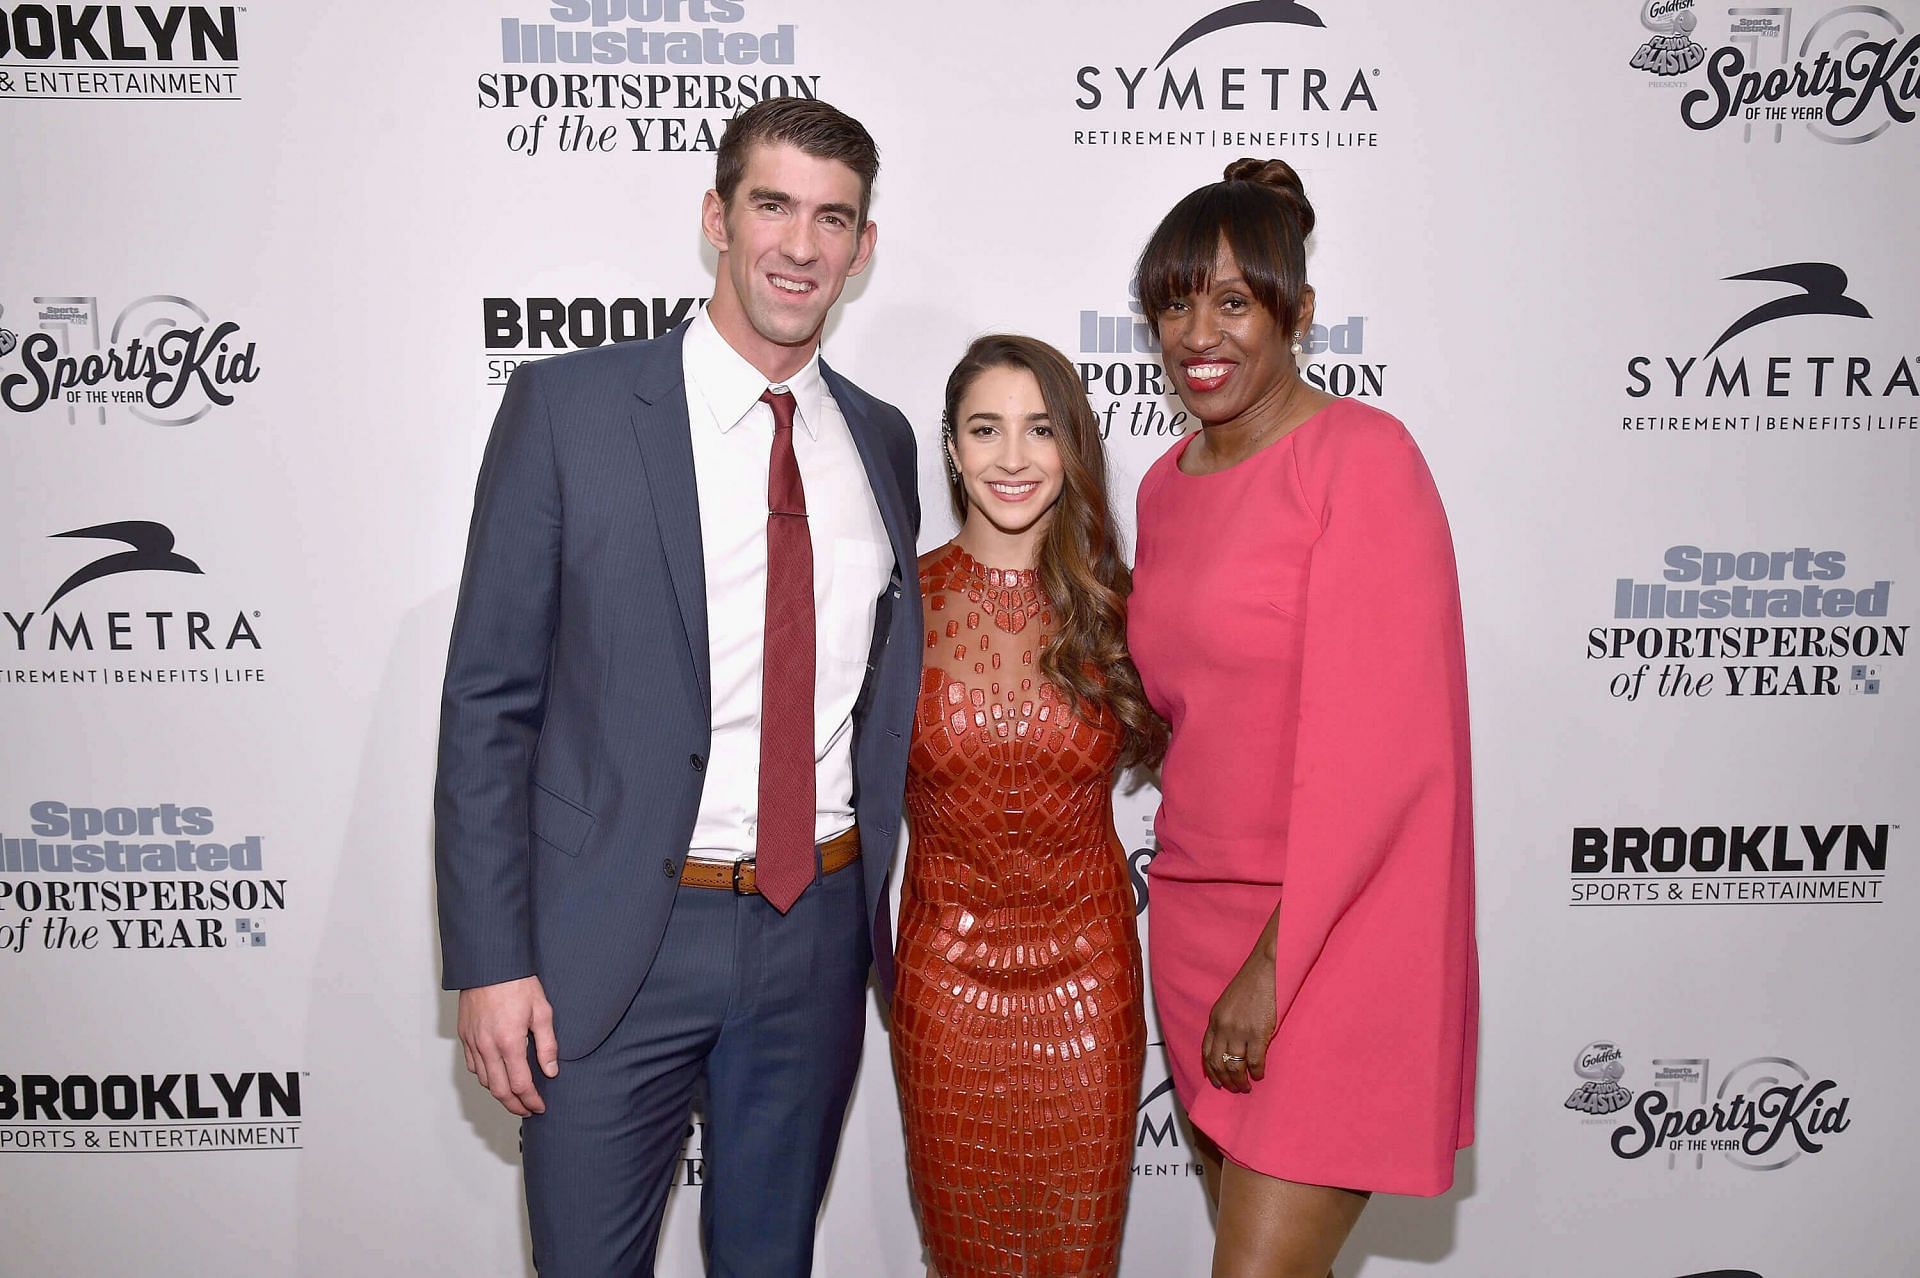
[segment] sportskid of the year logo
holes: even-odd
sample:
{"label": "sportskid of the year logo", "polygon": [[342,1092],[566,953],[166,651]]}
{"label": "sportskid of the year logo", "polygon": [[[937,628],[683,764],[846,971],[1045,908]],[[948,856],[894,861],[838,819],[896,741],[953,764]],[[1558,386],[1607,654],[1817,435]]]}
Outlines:
{"label": "sportskid of the year logo", "polygon": [[0,340],[0,404],[16,414],[34,414],[53,406],[64,408],[67,422],[107,423],[109,411],[122,410],[143,421],[162,426],[188,425],[234,403],[242,388],[257,380],[261,372],[254,343],[244,338],[238,322],[215,319],[195,303],[181,296],[157,294],[135,299],[115,314],[103,338],[101,299],[90,296],[36,296],[32,300],[37,328],[11,344]]}
{"label": "sportskid of the year logo", "polygon": [[1617,1159],[1635,1161],[1664,1153],[1669,1169],[1705,1166],[1709,1155],[1718,1155],[1735,1167],[1750,1171],[1776,1171],[1822,1151],[1852,1128],[1852,1100],[1833,1078],[1817,1077],[1788,1057],[1754,1057],[1722,1072],[1716,1086],[1709,1058],[1654,1058],[1651,1063],[1653,1082],[1635,1096],[1605,1077],[1624,1065],[1611,1041],[1599,1041],[1582,1050],[1580,1061],[1593,1057],[1594,1090],[1578,1089],[1565,1106],[1580,1110],[1588,1099],[1597,1103],[1587,1122],[1609,1125],[1608,1148]]}
{"label": "sportskid of the year logo", "polygon": [[1647,0],[1640,6],[1639,21],[1648,34],[1633,54],[1629,65],[1656,78],[1650,84],[1681,83],[1678,111],[1683,127],[1695,132],[1736,131],[1748,142],[1781,142],[1801,129],[1820,141],[1841,145],[1863,144],[1913,120],[1920,103],[1920,41],[1890,9],[1874,4],[1807,3],[1767,6],[1736,5],[1700,7],[1695,0]]}

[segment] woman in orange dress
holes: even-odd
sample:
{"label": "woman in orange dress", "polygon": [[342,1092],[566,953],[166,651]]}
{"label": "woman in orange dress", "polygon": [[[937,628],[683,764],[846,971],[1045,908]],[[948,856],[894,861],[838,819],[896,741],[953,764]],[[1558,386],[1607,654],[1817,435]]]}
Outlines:
{"label": "woman in orange dress", "polygon": [[1165,739],[1123,645],[1129,576],[1114,539],[1098,424],[1068,360],[1033,338],[989,335],[974,342],[947,382],[943,442],[951,496],[963,525],[955,540],[920,560],[928,630],[906,795],[911,834],[900,912],[892,1043],[905,1120],[910,1172],[932,1273],[941,1278],[1113,1274],[1117,1268],[1145,1043],[1141,962],[1131,889],[1112,818],[1111,788],[1121,767],[1155,761]]}

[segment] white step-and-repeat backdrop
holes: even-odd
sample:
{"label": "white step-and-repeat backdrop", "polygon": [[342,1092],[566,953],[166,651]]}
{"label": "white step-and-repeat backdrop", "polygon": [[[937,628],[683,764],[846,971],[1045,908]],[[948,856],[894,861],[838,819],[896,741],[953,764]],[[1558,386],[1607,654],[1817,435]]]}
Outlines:
{"label": "white step-and-repeat backdrop", "polygon": [[[514,1123],[464,1075],[436,968],[428,821],[437,695],[476,463],[506,375],[518,361],[663,331],[704,303],[713,267],[696,225],[723,121],[763,95],[823,96],[865,120],[883,148],[875,266],[851,287],[826,339],[835,365],[905,410],[921,434],[925,548],[950,536],[933,442],[944,375],[975,333],[1022,330],[1068,351],[1102,417],[1127,527],[1137,478],[1186,426],[1129,291],[1130,264],[1163,211],[1242,154],[1290,160],[1322,215],[1309,260],[1321,318],[1301,363],[1311,382],[1397,413],[1421,440],[1451,510],[1463,575],[1474,697],[1485,1002],[1479,1139],[1445,1198],[1376,1200],[1340,1267],[1341,1277],[1911,1273],[1920,1216],[1897,1205],[1916,1148],[1914,794],[1920,675],[1909,653],[1920,581],[1920,270],[1920,2],[1613,0],[1486,9],[1383,0],[888,4],[787,0],[443,0],[253,4],[0,4],[5,190],[0,279],[0,438],[5,454],[0,653],[0,1273],[16,1275],[526,1274]],[[819,1241],[820,1273],[906,1275],[919,1264],[883,1029],[876,1019]],[[1156,1050],[1142,1089],[1126,1274],[1204,1273],[1211,1230]],[[672,1204],[662,1272],[696,1274],[697,1129]],[[1115,798],[1147,927],[1151,792]]]}

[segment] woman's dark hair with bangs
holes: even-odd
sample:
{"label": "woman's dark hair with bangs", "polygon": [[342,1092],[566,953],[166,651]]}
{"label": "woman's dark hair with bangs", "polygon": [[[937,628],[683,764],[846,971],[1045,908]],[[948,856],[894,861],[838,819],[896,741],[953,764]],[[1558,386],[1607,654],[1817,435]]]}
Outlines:
{"label": "woman's dark hair with bangs", "polygon": [[1173,207],[1151,236],[1136,266],[1136,285],[1143,312],[1157,335],[1160,316],[1172,301],[1206,290],[1221,242],[1228,244],[1252,296],[1290,332],[1298,318],[1306,285],[1305,240],[1315,225],[1315,215],[1297,172],[1284,161],[1242,158],[1227,166],[1223,180],[1195,190]]}

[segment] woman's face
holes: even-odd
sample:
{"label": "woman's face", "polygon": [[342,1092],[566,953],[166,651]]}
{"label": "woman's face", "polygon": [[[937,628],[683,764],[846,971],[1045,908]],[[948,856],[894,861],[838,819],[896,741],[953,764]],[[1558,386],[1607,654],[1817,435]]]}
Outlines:
{"label": "woman's face", "polygon": [[993,367],[976,374],[960,398],[951,449],[969,505],[969,517],[982,516],[1003,533],[1016,535],[1037,528],[1058,501],[1064,486],[1062,458],[1038,379],[1023,367]]}
{"label": "woman's face", "polygon": [[[1261,305],[1244,282],[1231,248],[1222,240],[1205,291],[1172,300],[1158,318],[1165,365],[1186,408],[1205,425],[1238,420],[1259,405],[1276,400],[1299,375],[1290,349],[1292,338],[1279,319]],[[1312,292],[1305,288],[1297,327],[1304,329],[1312,320]]]}

